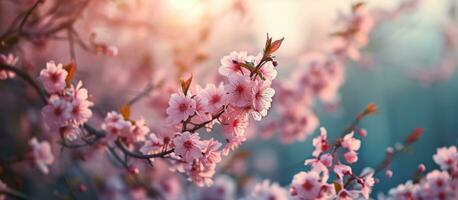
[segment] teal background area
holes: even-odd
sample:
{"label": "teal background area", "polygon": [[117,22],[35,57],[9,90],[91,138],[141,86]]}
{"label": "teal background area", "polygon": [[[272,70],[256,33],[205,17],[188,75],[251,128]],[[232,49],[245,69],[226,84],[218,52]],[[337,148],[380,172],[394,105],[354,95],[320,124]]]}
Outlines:
{"label": "teal background area", "polygon": [[[393,178],[386,178],[383,174],[379,174],[380,183],[375,186],[374,198],[379,192],[386,192],[391,188],[410,179],[420,163],[424,163],[428,171],[439,168],[433,162],[432,157],[438,147],[454,145],[458,145],[458,78],[454,74],[451,79],[428,86],[424,85],[417,81],[408,78],[407,73],[415,68],[426,67],[432,68],[440,57],[443,45],[439,25],[419,23],[411,18],[400,22],[383,26],[377,29],[377,35],[372,35],[373,41],[363,52],[375,57],[375,67],[373,71],[363,69],[355,63],[349,62],[347,69],[347,81],[341,89],[341,108],[335,113],[326,112],[318,105],[317,114],[320,119],[321,125],[328,129],[328,137],[332,141],[352,122],[354,118],[367,104],[372,102],[378,104],[378,114],[367,118],[358,126],[364,128],[368,131],[368,136],[362,139],[362,146],[359,153],[359,160],[354,166],[354,172],[360,172],[365,166],[374,166],[383,160],[386,148],[400,142],[414,129],[418,127],[424,128],[424,133],[420,140],[412,146],[414,151],[397,156],[391,166],[394,173]],[[253,142],[246,144],[251,149],[256,149],[253,153],[254,161],[259,152],[272,151],[278,162],[275,170],[271,173],[254,172],[262,178],[269,178],[278,182],[282,185],[288,185],[291,181],[294,174],[309,169],[303,165],[303,161],[311,156],[313,148],[311,139],[319,133],[316,129],[314,134],[304,142],[298,142],[288,145],[279,144],[275,139],[263,143]],[[395,30],[399,26],[404,28]]]}

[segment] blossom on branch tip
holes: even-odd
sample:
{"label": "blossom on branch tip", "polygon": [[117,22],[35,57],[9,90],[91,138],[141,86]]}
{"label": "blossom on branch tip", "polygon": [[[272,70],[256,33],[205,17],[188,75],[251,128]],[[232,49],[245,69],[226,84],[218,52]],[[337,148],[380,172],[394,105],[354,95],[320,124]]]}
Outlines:
{"label": "blossom on branch tip", "polygon": [[41,70],[40,73],[40,80],[42,81],[45,88],[47,92],[52,93],[59,93],[61,92],[65,89],[66,85],[66,81],[65,80],[68,74],[68,72],[64,69],[62,64],[57,64],[53,61],[51,61],[46,63],[46,69]]}

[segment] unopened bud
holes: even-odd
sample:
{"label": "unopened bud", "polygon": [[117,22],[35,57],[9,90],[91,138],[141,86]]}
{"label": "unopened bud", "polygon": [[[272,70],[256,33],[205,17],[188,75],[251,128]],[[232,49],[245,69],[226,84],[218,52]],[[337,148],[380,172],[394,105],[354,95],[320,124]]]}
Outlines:
{"label": "unopened bud", "polygon": [[362,137],[366,137],[367,135],[367,131],[364,129],[359,129],[359,131],[357,133]]}
{"label": "unopened bud", "polygon": [[417,173],[421,173],[425,172],[426,168],[424,164],[420,164],[418,167],[417,171],[419,172]]}
{"label": "unopened bud", "polygon": [[393,175],[393,171],[391,170],[386,170],[385,175],[389,178],[391,178]]}

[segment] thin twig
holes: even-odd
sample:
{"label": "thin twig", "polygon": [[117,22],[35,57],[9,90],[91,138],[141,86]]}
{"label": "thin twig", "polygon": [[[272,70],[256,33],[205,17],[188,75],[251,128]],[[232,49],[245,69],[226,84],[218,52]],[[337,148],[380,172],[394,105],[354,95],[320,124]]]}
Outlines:
{"label": "thin twig", "polygon": [[24,71],[23,71],[16,67],[11,66],[6,64],[0,63],[0,69],[1,69],[14,72],[16,74],[19,76],[32,86],[37,92],[41,100],[44,104],[47,104],[48,102],[48,95],[45,91],[41,89],[37,82],[27,73]]}

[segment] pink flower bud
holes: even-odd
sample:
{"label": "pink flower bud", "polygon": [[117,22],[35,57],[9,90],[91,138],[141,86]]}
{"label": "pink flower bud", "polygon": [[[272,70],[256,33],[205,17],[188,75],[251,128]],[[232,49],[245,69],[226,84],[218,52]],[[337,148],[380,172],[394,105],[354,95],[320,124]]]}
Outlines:
{"label": "pink flower bud", "polygon": [[392,170],[386,170],[385,175],[389,178],[390,178],[394,175],[393,174]]}
{"label": "pink flower bud", "polygon": [[417,171],[419,172],[417,173],[421,173],[425,172],[426,168],[424,164],[420,164],[418,167]]}
{"label": "pink flower bud", "polygon": [[137,167],[133,166],[132,165],[129,169],[129,172],[134,175],[140,174],[139,173],[139,169]]}
{"label": "pink flower bud", "polygon": [[391,147],[387,147],[386,152],[388,154],[393,154],[394,153],[394,149]]}
{"label": "pink flower bud", "polygon": [[367,135],[367,131],[364,129],[359,129],[358,134],[362,137],[366,137]]}
{"label": "pink flower bud", "polygon": [[354,163],[358,160],[357,153],[354,151],[349,151],[345,153],[344,156],[345,160],[349,163]]}

